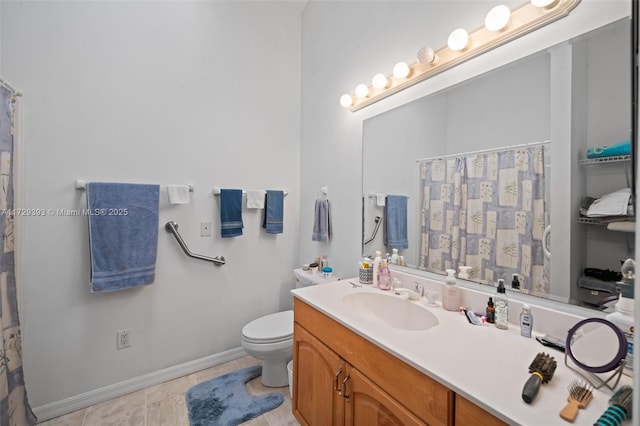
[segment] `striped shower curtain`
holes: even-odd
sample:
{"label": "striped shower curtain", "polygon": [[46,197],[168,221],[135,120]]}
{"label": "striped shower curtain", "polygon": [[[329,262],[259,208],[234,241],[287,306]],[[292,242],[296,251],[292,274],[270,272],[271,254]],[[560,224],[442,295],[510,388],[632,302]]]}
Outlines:
{"label": "striped shower curtain", "polygon": [[18,312],[14,260],[14,217],[11,211],[14,206],[13,177],[12,162],[14,143],[14,123],[16,99],[12,92],[0,86],[0,213],[0,234],[2,238],[0,250],[0,328],[1,332],[0,339],[0,425],[19,426],[35,424],[36,419],[28,403],[23,376],[21,335]]}

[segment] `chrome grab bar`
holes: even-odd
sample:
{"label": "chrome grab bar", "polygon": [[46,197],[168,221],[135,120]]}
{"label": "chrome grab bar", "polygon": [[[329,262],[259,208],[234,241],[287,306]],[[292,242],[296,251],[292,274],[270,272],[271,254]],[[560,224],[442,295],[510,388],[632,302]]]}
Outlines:
{"label": "chrome grab bar", "polygon": [[188,248],[182,238],[178,232],[178,224],[174,221],[170,221],[165,224],[165,230],[170,233],[173,234],[176,239],[186,255],[193,258],[213,262],[217,266],[225,265],[226,261],[223,256],[218,256],[213,258],[192,253]]}
{"label": "chrome grab bar", "polygon": [[376,216],[374,220],[375,220],[375,227],[372,236],[364,241],[363,245],[365,245],[374,240],[376,236],[381,223],[381,219],[382,219],[380,216]]}

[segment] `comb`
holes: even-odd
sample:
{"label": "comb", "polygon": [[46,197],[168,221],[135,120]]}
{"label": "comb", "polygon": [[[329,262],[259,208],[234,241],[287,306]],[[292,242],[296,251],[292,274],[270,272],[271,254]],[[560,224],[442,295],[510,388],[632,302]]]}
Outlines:
{"label": "comb", "polygon": [[568,403],[560,412],[560,417],[565,420],[572,423],[575,421],[579,409],[584,409],[588,405],[592,398],[592,387],[586,382],[580,382],[577,380],[573,380],[568,387],[569,395],[568,400],[567,398]]}
{"label": "comb", "polygon": [[594,426],[618,426],[625,420],[631,418],[632,413],[633,395],[632,386],[623,386],[613,394],[609,400],[609,407],[594,424]]}
{"label": "comb", "polygon": [[537,395],[541,384],[549,382],[553,376],[554,373],[557,366],[557,363],[553,357],[545,353],[538,353],[529,367],[529,372],[531,375],[523,387],[522,398],[526,403],[531,403]]}

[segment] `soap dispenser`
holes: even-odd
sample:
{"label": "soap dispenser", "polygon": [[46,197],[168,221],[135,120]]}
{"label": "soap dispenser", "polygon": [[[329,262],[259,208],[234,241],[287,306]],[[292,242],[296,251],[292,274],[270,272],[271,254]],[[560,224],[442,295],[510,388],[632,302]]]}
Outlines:
{"label": "soap dispenser", "polygon": [[447,275],[445,279],[445,287],[443,291],[443,305],[444,309],[451,311],[458,311],[460,307],[460,289],[456,285],[456,279],[454,275],[455,270],[451,269],[446,269]]}
{"label": "soap dispenser", "polygon": [[497,328],[507,330],[508,328],[508,300],[504,283],[504,279],[498,279],[497,293],[495,296],[495,325]]}

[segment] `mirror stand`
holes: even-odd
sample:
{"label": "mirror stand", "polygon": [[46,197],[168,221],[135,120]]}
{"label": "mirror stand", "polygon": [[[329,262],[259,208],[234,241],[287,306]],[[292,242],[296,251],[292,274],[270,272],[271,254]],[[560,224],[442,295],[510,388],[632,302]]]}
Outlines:
{"label": "mirror stand", "polygon": [[[623,370],[625,362],[625,357],[620,361],[618,365],[609,376],[606,380],[594,373],[589,373],[581,369],[571,365],[568,361],[568,356],[565,352],[565,365],[570,369],[579,374],[584,378],[597,390],[604,386],[613,391],[617,386],[622,375]],[[608,383],[615,379],[615,382],[611,385]]]}

